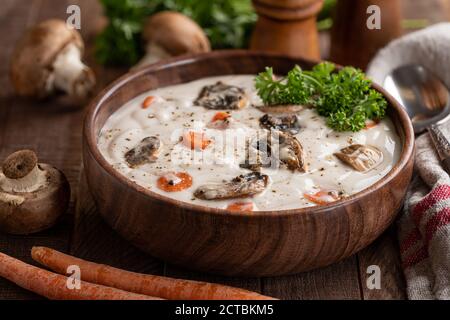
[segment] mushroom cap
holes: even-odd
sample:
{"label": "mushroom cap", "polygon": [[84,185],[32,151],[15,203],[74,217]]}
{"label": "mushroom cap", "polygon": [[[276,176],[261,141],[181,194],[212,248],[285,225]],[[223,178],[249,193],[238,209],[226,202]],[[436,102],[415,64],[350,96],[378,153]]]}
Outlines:
{"label": "mushroom cap", "polygon": [[172,11],[164,11],[151,16],[146,23],[144,27],[143,36],[146,42],[151,42],[160,46],[173,56],[189,53],[195,53],[208,52],[212,49],[210,43],[206,35],[200,26],[194,21],[188,17],[180,13]]}
{"label": "mushroom cap", "polygon": [[299,105],[275,105],[273,106],[261,106],[256,108],[260,110],[260,111],[269,114],[294,114],[299,112],[305,109],[305,106]]}
{"label": "mushroom cap", "polygon": [[5,176],[10,179],[19,179],[23,178],[29,174],[33,170],[37,164],[38,160],[37,156],[35,152],[30,150],[22,150],[14,153],[8,156],[3,163],[1,168]]}
{"label": "mushroom cap", "polygon": [[67,210],[70,199],[70,186],[64,174],[54,167],[44,164],[39,164],[40,167],[47,172],[48,185],[34,192],[26,193],[8,193],[8,195],[22,197],[24,201],[20,203],[13,203],[5,201],[0,197],[0,231],[10,234],[21,235],[33,234],[47,229],[53,226],[61,215]]}
{"label": "mushroom cap", "polygon": [[52,65],[56,57],[69,43],[74,43],[82,52],[85,48],[80,34],[74,29],[70,29],[63,20],[52,19],[40,23],[29,30],[26,33],[16,46],[12,59],[10,68],[10,75],[12,83],[16,91],[19,95],[28,96],[44,97],[47,95],[46,84],[48,78],[52,71]]}

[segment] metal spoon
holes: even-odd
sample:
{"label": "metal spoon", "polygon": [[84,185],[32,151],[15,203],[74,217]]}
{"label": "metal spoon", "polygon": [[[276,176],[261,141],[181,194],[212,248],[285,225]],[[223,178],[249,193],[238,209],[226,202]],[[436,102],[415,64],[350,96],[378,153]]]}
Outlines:
{"label": "metal spoon", "polygon": [[450,144],[449,137],[441,129],[440,125],[446,123],[450,118],[450,94],[448,89],[439,78],[424,67],[419,65],[406,65],[396,69],[390,74],[386,78],[383,86],[406,110],[412,121],[415,133],[418,134],[428,130],[441,160],[447,172],[450,173]]}

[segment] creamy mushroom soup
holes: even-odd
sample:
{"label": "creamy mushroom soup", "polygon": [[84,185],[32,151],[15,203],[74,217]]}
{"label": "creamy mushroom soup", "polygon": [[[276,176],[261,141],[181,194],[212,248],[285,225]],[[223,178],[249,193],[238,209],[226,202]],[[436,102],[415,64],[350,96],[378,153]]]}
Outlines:
{"label": "creamy mushroom soup", "polygon": [[299,106],[264,107],[254,88],[254,75],[236,75],[207,78],[184,84],[162,88],[148,92],[130,101],[113,114],[106,122],[99,139],[99,147],[104,157],[119,172],[140,186],[167,197],[197,205],[240,211],[279,210],[299,208],[325,204],[341,199],[367,188],[385,176],[398,161],[401,149],[401,142],[390,119],[386,118],[377,123],[368,123],[367,128],[355,133],[334,131],[327,126],[325,118],[318,115],[314,109]]}

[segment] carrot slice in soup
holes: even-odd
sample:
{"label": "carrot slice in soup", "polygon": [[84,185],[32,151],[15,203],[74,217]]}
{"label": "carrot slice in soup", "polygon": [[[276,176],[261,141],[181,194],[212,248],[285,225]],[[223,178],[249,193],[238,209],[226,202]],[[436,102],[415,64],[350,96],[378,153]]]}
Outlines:
{"label": "carrot slice in soup", "polygon": [[191,131],[183,135],[183,142],[185,146],[193,150],[203,150],[207,148],[211,143],[211,140],[207,139],[205,134],[203,133],[195,132]]}
{"label": "carrot slice in soup", "polygon": [[366,123],[366,125],[364,129],[367,130],[368,130],[375,127],[379,124],[379,121],[375,120],[377,121],[372,120],[368,120]]}
{"label": "carrot slice in soup", "polygon": [[341,197],[337,191],[326,191],[322,190],[315,193],[309,193],[311,194],[305,193],[304,195],[305,199],[318,205],[324,205],[337,201],[341,199]]}
{"label": "carrot slice in soup", "polygon": [[169,173],[165,175],[160,177],[157,181],[158,188],[164,191],[169,192],[177,192],[182,191],[191,187],[192,185],[192,177],[188,173],[182,172],[177,173]]}
{"label": "carrot slice in soup", "polygon": [[142,108],[145,109],[149,108],[155,101],[157,99],[153,96],[149,96],[143,101],[142,106]]}
{"label": "carrot slice in soup", "polygon": [[225,112],[217,112],[214,117],[213,116],[212,122],[223,121],[224,121],[231,117],[231,115],[229,113]]}
{"label": "carrot slice in soup", "polygon": [[251,202],[236,202],[238,203],[233,203],[228,206],[227,209],[228,210],[236,212],[250,212],[254,211],[254,204]]}
{"label": "carrot slice in soup", "polygon": [[224,130],[229,128],[231,115],[227,112],[219,111],[221,112],[217,112],[213,118],[208,126],[210,128],[220,130]]}

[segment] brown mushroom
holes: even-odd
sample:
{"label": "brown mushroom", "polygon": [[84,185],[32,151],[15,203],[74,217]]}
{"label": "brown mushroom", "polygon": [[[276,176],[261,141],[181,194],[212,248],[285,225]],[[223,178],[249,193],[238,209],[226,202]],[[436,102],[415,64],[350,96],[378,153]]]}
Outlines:
{"label": "brown mushroom", "polygon": [[159,155],[162,148],[162,143],[158,137],[150,136],[152,137],[147,137],[142,140],[136,147],[128,151],[125,155],[125,159],[130,167],[133,168],[140,166],[147,163],[151,163],[156,161]]}
{"label": "brown mushroom", "polygon": [[305,109],[305,106],[299,105],[270,105],[266,106],[261,106],[255,107],[262,112],[270,114],[288,114],[297,113]]}
{"label": "brown mushroom", "polygon": [[307,172],[308,168],[306,160],[306,154],[300,141],[295,137],[290,134],[281,132],[280,131],[273,130],[264,135],[259,135],[246,145],[246,157],[244,162],[240,166],[247,169],[258,172],[264,167],[269,167],[278,168],[282,166],[286,166],[290,170],[294,171]]}
{"label": "brown mushroom", "polygon": [[57,220],[67,209],[70,198],[70,186],[64,174],[52,166],[45,164],[39,164],[36,154],[28,149],[11,154],[3,163],[0,175],[0,231],[11,234],[22,235],[36,233],[47,229],[53,226]]}
{"label": "brown mushroom", "polygon": [[281,116],[277,116],[266,114],[260,118],[259,122],[261,127],[270,130],[275,130],[296,135],[300,130],[300,126],[298,118],[296,114],[290,114]]}
{"label": "brown mushroom", "polygon": [[380,165],[383,161],[383,153],[377,148],[373,146],[362,145],[360,144],[356,144],[350,146],[343,149],[339,152],[334,154],[340,160],[351,167],[360,172],[367,172],[375,168]]}
{"label": "brown mushroom", "polygon": [[30,29],[19,42],[12,57],[10,74],[12,83],[18,95],[31,97],[44,98],[52,94],[56,91],[63,91],[77,103],[85,100],[91,93],[95,85],[95,77],[91,69],[82,63],[81,59],[84,51],[84,45],[80,34],[75,30],[68,27],[63,20],[47,20]]}
{"label": "brown mushroom", "polygon": [[213,85],[205,86],[201,91],[198,97],[193,104],[204,107],[208,109],[219,110],[232,110],[241,109],[245,107],[248,102],[248,98],[246,93],[243,88],[231,85],[228,85],[220,81]]}
{"label": "brown mushroom", "polygon": [[274,145],[272,143],[272,151],[273,153],[277,152],[279,160],[287,166],[290,170],[294,171],[307,172],[308,166],[306,160],[306,154],[300,141],[292,135],[280,132],[277,132],[278,140],[278,144],[274,149]]}
{"label": "brown mushroom", "polygon": [[207,52],[211,51],[211,45],[206,35],[200,26],[190,18],[180,13],[171,11],[163,11],[150,17],[144,26],[143,36],[144,40],[147,44],[146,55],[136,67],[141,67],[158,61],[162,59],[185,54]]}
{"label": "brown mushroom", "polygon": [[274,165],[277,165],[277,159],[272,159],[271,145],[272,141],[270,132],[264,132],[262,133],[258,133],[258,135],[246,141],[245,154],[245,158],[244,162],[240,164],[240,167],[251,170],[251,171],[260,172],[262,168],[268,168]]}
{"label": "brown mushroom", "polygon": [[195,191],[194,196],[199,199],[206,200],[223,200],[228,199],[250,197],[259,194],[265,190],[269,181],[269,176],[257,172],[253,172],[248,174],[237,177],[230,182],[219,184],[210,184],[201,186]]}

